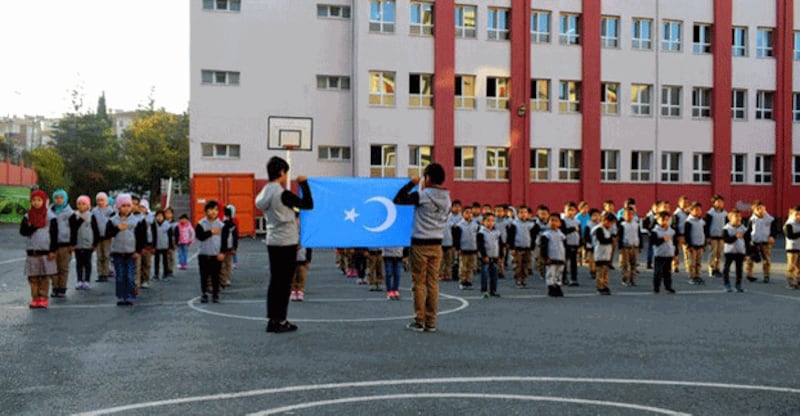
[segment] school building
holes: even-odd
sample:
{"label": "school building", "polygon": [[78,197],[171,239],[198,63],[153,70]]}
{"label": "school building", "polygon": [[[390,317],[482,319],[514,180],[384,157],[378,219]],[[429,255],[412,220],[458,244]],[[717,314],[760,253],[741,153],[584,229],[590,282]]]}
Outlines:
{"label": "school building", "polygon": [[784,216],[789,205],[800,203],[800,21],[800,6],[793,0],[264,0],[191,0],[191,173],[215,177],[244,173],[254,176],[256,190],[266,178],[265,162],[273,155],[285,156],[288,145],[295,175],[319,176],[404,177],[418,174],[432,159],[444,165],[453,197],[468,202],[547,204],[559,210],[565,200],[586,200],[595,206],[606,199],[636,198],[643,213],[656,198],[674,200],[683,193],[706,204],[713,193],[725,195],[729,206],[746,206],[755,198],[763,199],[774,214]]}

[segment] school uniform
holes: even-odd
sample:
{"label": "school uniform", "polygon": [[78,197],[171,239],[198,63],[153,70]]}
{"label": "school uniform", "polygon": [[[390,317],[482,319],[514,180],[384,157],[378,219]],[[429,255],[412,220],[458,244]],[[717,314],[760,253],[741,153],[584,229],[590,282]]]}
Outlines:
{"label": "school uniform", "polygon": [[672,265],[674,273],[677,273],[679,269],[680,255],[682,251],[684,261],[684,265],[688,273],[690,261],[688,246],[685,239],[685,224],[689,216],[688,212],[680,208],[676,208],[672,217],[672,226],[676,233],[674,245],[675,245],[676,249]]}
{"label": "school uniform", "polygon": [[29,282],[33,307],[47,307],[48,302],[47,298],[51,279],[58,271],[55,260],[48,257],[50,255],[54,256],[58,248],[57,242],[58,236],[58,226],[55,214],[47,209],[45,226],[38,228],[33,227],[29,221],[28,214],[24,215],[20,225],[20,234],[26,238],[26,259],[24,272]]}
{"label": "school uniform", "polygon": [[481,293],[493,296],[497,296],[498,274],[498,264],[501,260],[501,249],[503,244],[502,233],[496,228],[488,228],[484,226],[480,230],[476,238],[481,264]]}
{"label": "school uniform", "polygon": [[542,220],[536,216],[533,220],[534,225],[532,229],[533,242],[532,243],[533,250],[532,251],[532,258],[535,259],[535,265],[536,269],[539,273],[541,278],[545,280],[546,274],[545,263],[541,251],[541,234],[549,228],[546,220]]}
{"label": "school uniform", "polygon": [[[312,259],[313,250],[309,248],[298,247],[296,258],[296,264],[295,273],[293,277],[291,290],[294,292],[305,292],[305,285],[307,277],[308,266]],[[302,297],[295,299],[302,301]]]}
{"label": "school uniform", "polygon": [[136,228],[142,234],[138,237],[143,240],[143,248],[140,254],[138,279],[136,283],[138,287],[148,288],[150,284],[152,260],[156,249],[158,232],[154,216],[148,213],[140,215],[139,219],[141,226]]}
{"label": "school uniform", "polygon": [[58,226],[56,261],[58,272],[52,279],[52,297],[64,297],[67,290],[67,285],[69,270],[69,265],[72,255],[72,243],[74,240],[70,220],[73,216],[74,212],[69,205],[65,205],[64,207],[57,211],[55,206],[51,207],[51,210],[55,215]]}
{"label": "school uniform", "polygon": [[720,273],[719,268],[722,260],[724,243],[723,238],[723,230],[728,221],[728,212],[725,210],[717,210],[713,207],[707,211],[705,219],[707,225],[709,242],[711,250],[711,255],[709,263],[709,276],[719,276]]}
{"label": "school uniform", "polygon": [[[561,230],[566,237],[565,243],[566,251],[566,261],[568,264],[570,272],[570,286],[577,286],[577,260],[578,250],[580,246],[580,222],[574,218],[570,218],[563,214],[561,215],[562,221]],[[566,283],[566,264],[565,266],[563,279]]]}
{"label": "school uniform", "polygon": [[[198,255],[200,274],[200,280],[202,296],[201,301],[208,302],[208,291],[210,287],[214,302],[218,300],[220,287],[220,277],[221,261],[216,257],[221,253],[222,243],[222,231],[224,224],[221,220],[217,219],[211,221],[206,217],[200,220],[195,228],[195,234],[200,243]],[[213,234],[211,230],[219,230],[219,234]]]}
{"label": "school uniform", "polygon": [[676,247],[674,243],[676,232],[674,228],[670,227],[666,229],[658,225],[651,230],[650,237],[650,243],[654,249],[654,268],[653,289],[655,293],[659,293],[662,280],[666,290],[673,294],[671,273],[672,271],[672,265],[675,255]]}
{"label": "school uniform", "polygon": [[223,261],[222,260],[220,275],[220,286],[224,289],[230,286],[232,278],[233,262],[234,255],[238,249],[238,242],[239,236],[237,224],[231,219],[224,220],[224,225],[222,233],[222,245],[221,252],[226,255]]}
{"label": "school uniform", "polygon": [[[749,220],[749,232],[751,235],[751,249],[758,252],[761,259],[764,278],[764,283],[768,283],[771,269],[771,251],[774,241],[770,243],[770,238],[775,238],[778,233],[775,218],[766,212],[762,218],[752,214]],[[754,281],[753,274],[754,262],[752,256],[747,256],[745,262],[745,272],[748,280]]]}
{"label": "school uniform", "polygon": [[656,219],[656,213],[651,209],[641,223],[641,237],[642,246],[646,245],[646,266],[649,270],[653,267],[654,251],[653,247],[650,244],[650,234],[653,228],[657,226]]}
{"label": "school uniform", "polygon": [[784,225],[783,230],[786,240],[785,247],[787,258],[787,268],[786,277],[789,287],[795,289],[800,289],[800,223],[790,218]]}
{"label": "school uniform", "polygon": [[91,213],[97,224],[99,239],[96,250],[97,281],[101,282],[106,281],[111,277],[110,251],[111,239],[107,237],[106,228],[108,220],[116,214],[114,210],[109,204],[102,208],[96,206],[92,208]]}
{"label": "school uniform", "polygon": [[532,252],[534,239],[533,230],[535,224],[528,220],[524,221],[519,219],[515,219],[510,223],[507,233],[507,242],[513,254],[512,262],[515,264],[514,275],[516,284],[521,287],[526,287],[531,266]]}
{"label": "school uniform", "polygon": [[452,228],[461,221],[461,216],[450,213],[448,216],[443,234],[442,244],[443,258],[439,273],[440,279],[445,280],[457,279],[458,273],[454,270],[455,256],[455,249],[452,234]]}
{"label": "school uniform", "polygon": [[706,230],[706,222],[701,218],[695,217],[690,215],[687,220],[684,227],[684,234],[685,242],[688,248],[689,254],[689,261],[687,265],[689,271],[690,283],[702,283],[701,275],[702,269],[701,264],[702,258],[707,242],[705,228]]}
{"label": "school uniform", "polygon": [[459,281],[462,289],[472,288],[472,277],[477,266],[477,236],[480,226],[473,222],[468,222],[462,219],[453,229],[453,239],[455,248],[459,256]]}
{"label": "school uniform", "polygon": [[[116,215],[109,220],[106,227],[107,235],[111,240],[110,252],[115,271],[115,292],[118,304],[131,304],[136,297],[135,274],[135,263],[134,254],[140,254],[145,242],[139,237],[142,233],[138,229],[142,224],[140,220],[133,215],[124,216]],[[124,223],[128,228],[120,231],[120,225]]]}
{"label": "school uniform", "polygon": [[638,263],[639,251],[641,244],[639,220],[634,219],[629,222],[622,219],[617,225],[619,238],[621,267],[623,282],[625,284],[635,285],[638,274]]}
{"label": "school uniform", "polygon": [[591,279],[596,279],[597,266],[596,265],[594,253],[594,239],[592,235],[592,231],[598,224],[590,220],[586,222],[583,233],[584,248],[586,259],[590,273]]}
{"label": "school uniform", "polygon": [[510,220],[505,217],[496,216],[496,223],[494,228],[500,233],[501,238],[504,243],[500,247],[499,259],[497,267],[498,273],[498,278],[505,279],[505,273],[507,257],[507,251],[506,242],[508,241],[507,237],[508,227],[510,224]]}
{"label": "school uniform", "polygon": [[[610,290],[608,286],[608,273],[612,262],[613,248],[613,229],[616,227],[605,228],[602,223],[595,226],[591,231],[594,259],[595,264],[597,269],[596,286],[598,293],[603,294],[610,294]],[[621,229],[619,233],[624,235]]]}
{"label": "school uniform", "polygon": [[171,223],[165,220],[160,223],[156,222],[155,224],[155,242],[156,240],[155,248],[154,271],[154,277],[157,281],[160,276],[160,266],[163,266],[163,277],[166,278],[172,275],[172,269],[169,263],[168,252],[173,239],[173,227]]}
{"label": "school uniform", "polygon": [[384,277],[384,268],[382,252],[380,248],[370,248],[368,251],[368,283],[370,286],[370,291],[378,291],[382,290],[381,287]]}
{"label": "school uniform", "polygon": [[[92,254],[99,241],[99,229],[96,218],[90,212],[86,211],[84,219],[81,213],[75,212],[70,221],[72,229],[73,240],[72,244],[74,248],[77,279],[80,285],[81,282],[88,284],[91,280],[91,262]],[[84,287],[79,286],[79,289]]]}
{"label": "school uniform", "polygon": [[399,290],[400,269],[404,253],[403,247],[389,247],[382,249],[384,266],[385,268],[385,285],[386,291],[389,296],[393,293],[396,299],[399,300],[399,294],[396,294]]}
{"label": "school uniform", "polygon": [[[737,291],[742,291],[741,285],[742,281],[743,262],[747,252],[747,248],[750,244],[750,236],[747,231],[747,227],[742,224],[735,226],[729,223],[723,226],[722,236],[724,257],[724,264],[722,273],[726,289],[730,289],[730,281],[729,277],[731,264],[734,264],[736,268],[736,287]],[[741,234],[743,238],[738,238],[736,234]]]}
{"label": "school uniform", "polygon": [[566,256],[566,236],[559,230],[554,230],[549,228],[540,234],[540,253],[546,266],[546,276],[548,287],[548,296],[561,297],[563,294],[561,287],[563,283],[563,278]]}

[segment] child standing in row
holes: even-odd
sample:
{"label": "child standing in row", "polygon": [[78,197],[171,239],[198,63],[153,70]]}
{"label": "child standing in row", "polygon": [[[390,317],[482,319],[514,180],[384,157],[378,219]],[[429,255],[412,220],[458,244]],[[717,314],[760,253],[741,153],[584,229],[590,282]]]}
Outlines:
{"label": "child standing in row", "polygon": [[93,252],[99,241],[99,229],[96,218],[90,213],[91,205],[91,201],[89,197],[85,195],[80,195],[76,201],[77,211],[70,220],[71,224],[73,240],[72,245],[74,246],[77,278],[77,290],[86,290],[90,289],[91,274],[91,261]]}
{"label": "child standing in row", "polygon": [[25,272],[30,286],[32,299],[29,304],[29,308],[47,308],[49,303],[47,299],[50,281],[57,273],[57,266],[55,262],[57,248],[58,228],[55,214],[46,208],[47,194],[40,190],[31,191],[30,200],[31,207],[24,217],[20,225],[20,234],[26,238],[26,255]]}
{"label": "child standing in row", "polygon": [[708,272],[710,277],[720,277],[721,275],[719,267],[722,259],[724,249],[723,232],[724,227],[728,221],[728,213],[724,208],[724,198],[720,195],[715,195],[712,199],[712,206],[708,211],[705,218],[708,230],[708,237],[710,241],[711,255]]}
{"label": "child standing in row", "polygon": [[176,267],[176,260],[175,253],[178,237],[176,223],[174,219],[174,212],[171,207],[167,207],[164,211],[165,217],[165,221],[170,225],[170,234],[171,238],[168,245],[167,254],[167,260],[169,268],[169,275],[166,277],[173,277],[173,272]]}
{"label": "child standing in row", "polygon": [[[169,262],[168,251],[173,237],[172,233],[173,227],[165,218],[165,211],[159,209],[155,216],[155,239],[156,243],[155,248],[154,273],[153,278],[158,281],[162,277],[165,279],[172,276],[172,271]],[[163,266],[163,275],[160,276],[160,266]]]}
{"label": "child standing in row", "polygon": [[512,251],[512,261],[515,265],[514,274],[517,288],[523,288],[527,287],[527,282],[530,271],[533,239],[533,234],[532,230],[535,224],[530,220],[529,209],[527,206],[519,206],[517,218],[510,223],[507,233],[508,243]]}
{"label": "child standing in row", "polygon": [[724,257],[723,275],[725,292],[729,292],[733,291],[730,285],[730,270],[731,264],[735,264],[736,279],[735,286],[737,292],[744,292],[742,287],[743,263],[750,241],[750,235],[747,231],[747,229],[742,223],[742,217],[739,209],[733,209],[728,215],[728,223],[724,225],[722,234]]}
{"label": "child standing in row", "polygon": [[399,288],[400,270],[402,262],[404,256],[402,247],[383,248],[383,260],[385,268],[385,275],[386,297],[390,300],[400,300]]}
{"label": "child standing in row", "polygon": [[151,268],[153,257],[155,253],[157,241],[156,240],[158,232],[155,222],[155,218],[149,210],[149,202],[146,200],[140,200],[139,205],[140,221],[145,225],[139,228],[142,235],[139,236],[144,243],[144,247],[141,252],[138,287],[146,289],[150,287]]}
{"label": "child standing in row", "polygon": [[622,219],[618,226],[621,268],[623,281],[623,286],[636,286],[636,279],[638,275],[638,262],[640,243],[640,229],[638,221],[635,217],[635,209],[629,206],[623,209]]}
{"label": "child standing in row", "polygon": [[790,211],[787,221],[783,228],[784,234],[786,238],[785,247],[787,255],[787,281],[789,289],[800,289],[800,206],[794,206]]}
{"label": "child standing in row", "polygon": [[185,214],[181,214],[177,227],[178,237],[178,268],[185,271],[188,267],[188,248],[194,241],[196,237],[194,229],[187,215]]}
{"label": "child standing in row", "polygon": [[143,245],[141,239],[137,238],[137,227],[140,223],[138,218],[132,214],[132,197],[127,194],[119,194],[115,202],[118,214],[110,219],[107,225],[108,236],[112,237],[110,251],[115,270],[117,306],[132,306],[135,299],[135,264]]}
{"label": "child standing in row", "polygon": [[674,244],[674,238],[676,234],[675,228],[671,228],[671,219],[670,214],[666,211],[661,211],[657,217],[657,226],[653,228],[650,234],[650,243],[654,251],[654,268],[653,289],[654,293],[659,293],[662,280],[666,291],[674,295],[675,291],[672,288],[672,280],[671,276],[672,266],[675,257],[676,247]]}
{"label": "child standing in row", "polygon": [[473,221],[473,211],[467,208],[463,213],[463,219],[452,229],[454,245],[456,252],[459,257],[459,286],[461,290],[469,290],[472,286],[472,277],[477,266],[477,234],[479,229],[479,225]]}
{"label": "child standing in row", "polygon": [[540,253],[543,262],[546,268],[546,276],[548,287],[548,296],[555,297],[564,297],[562,289],[566,255],[566,248],[565,243],[566,237],[561,230],[561,218],[556,214],[551,214],[548,220],[548,224],[549,228],[542,233],[540,237]]}
{"label": "child standing in row", "polygon": [[96,206],[92,208],[91,215],[97,224],[99,239],[96,249],[97,282],[106,282],[111,275],[110,258],[110,254],[111,238],[107,236],[106,227],[108,220],[116,214],[113,208],[109,203],[109,199],[107,194],[103,192],[99,192],[96,196]]}
{"label": "child standing in row", "polygon": [[195,229],[196,238],[200,241],[200,247],[198,257],[200,273],[201,294],[201,303],[208,303],[209,300],[208,295],[209,287],[211,290],[213,303],[219,303],[220,275],[221,264],[224,259],[225,254],[221,252],[222,240],[223,239],[222,232],[224,224],[218,217],[219,211],[219,204],[213,200],[207,203],[204,207],[205,217],[199,221]]}
{"label": "child standing in row", "polygon": [[56,261],[58,271],[52,282],[52,290],[51,297],[56,298],[64,298],[67,290],[67,282],[69,271],[69,265],[72,255],[72,240],[73,242],[70,220],[74,212],[68,202],[68,196],[65,190],[60,189],[53,192],[53,205],[51,209],[56,218],[58,226]]}
{"label": "child standing in row", "polygon": [[[495,226],[495,215],[490,212],[485,214],[483,224],[477,236],[477,241],[478,249],[482,264],[481,269],[481,290],[483,298],[496,297],[501,297],[497,291],[499,268],[498,262],[501,262],[501,247],[503,243],[501,232]],[[487,289],[487,279],[489,284]]]}
{"label": "child standing in row", "polygon": [[234,218],[235,208],[231,205],[227,205],[224,211],[224,221],[223,235],[225,236],[222,241],[222,246],[221,251],[225,256],[221,265],[220,278],[220,285],[222,289],[229,287],[232,279],[232,272],[234,261],[234,257],[238,248],[238,228]]}
{"label": "child standing in row", "polygon": [[597,293],[601,295],[611,295],[608,283],[608,275],[610,267],[613,261],[613,232],[617,220],[615,215],[608,211],[604,216],[601,224],[595,226],[591,233],[594,256],[594,261],[597,269],[596,284]]}
{"label": "child standing in row", "polygon": [[689,252],[687,267],[690,279],[689,283],[694,285],[703,284],[705,283],[701,276],[702,270],[701,263],[703,254],[707,243],[705,231],[706,223],[702,218],[702,206],[698,201],[691,204],[689,211],[689,216],[686,221],[684,227],[684,240]]}

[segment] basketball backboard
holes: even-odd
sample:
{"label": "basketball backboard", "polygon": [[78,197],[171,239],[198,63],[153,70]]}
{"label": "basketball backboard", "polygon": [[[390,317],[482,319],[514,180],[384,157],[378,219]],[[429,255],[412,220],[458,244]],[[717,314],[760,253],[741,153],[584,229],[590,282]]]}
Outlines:
{"label": "basketball backboard", "polygon": [[285,149],[308,151],[312,151],[313,119],[305,117],[294,117],[270,116],[268,119],[268,150],[287,150]]}

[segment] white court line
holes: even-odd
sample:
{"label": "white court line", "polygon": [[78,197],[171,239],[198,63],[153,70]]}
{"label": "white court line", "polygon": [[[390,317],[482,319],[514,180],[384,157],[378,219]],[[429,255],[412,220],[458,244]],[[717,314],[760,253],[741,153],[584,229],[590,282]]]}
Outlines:
{"label": "white court line", "polygon": [[618,402],[544,396],[496,394],[448,393],[419,393],[415,394],[400,394],[352,397],[313,402],[287,406],[249,414],[248,416],[266,416],[299,410],[341,404],[389,400],[410,399],[478,399],[511,400],[541,402],[548,402],[589,405],[620,408],[676,416],[689,416],[690,414],[662,408]]}
{"label": "white court line", "polygon": [[21,257],[23,258],[18,258],[1,261],[0,260],[0,265],[8,264],[22,261],[26,260],[26,257]]}
{"label": "white court line", "polygon": [[518,382],[598,384],[622,384],[711,388],[800,394],[800,389],[759,385],[748,385],[702,382],[635,379],[579,378],[563,377],[525,377],[506,376],[502,377],[457,377],[430,379],[409,379],[369,381],[307,385],[255,390],[233,393],[225,393],[146,402],[90,411],[76,414],[78,416],[94,416],[118,413],[127,411],[191,403],[236,399],[286,393],[352,388],[381,387],[409,385],[476,383]]}
{"label": "white court line", "polygon": [[[691,291],[681,291],[669,296],[688,295],[723,294],[728,294],[721,289],[719,290]],[[505,299],[544,299],[549,298],[549,296],[536,294],[538,295],[501,295],[500,300]],[[665,295],[661,295],[650,292],[614,292],[612,296],[655,296],[668,297]],[[565,294],[564,298],[578,298],[598,297],[602,296],[595,293],[576,293],[574,294]],[[464,299],[474,300],[483,299],[481,296],[463,296]]]}
{"label": "white court line", "polygon": [[767,292],[748,290],[746,291],[749,292],[756,294],[773,297],[784,299],[787,299],[795,301],[800,301],[800,296],[792,296],[776,294],[771,293]]}

